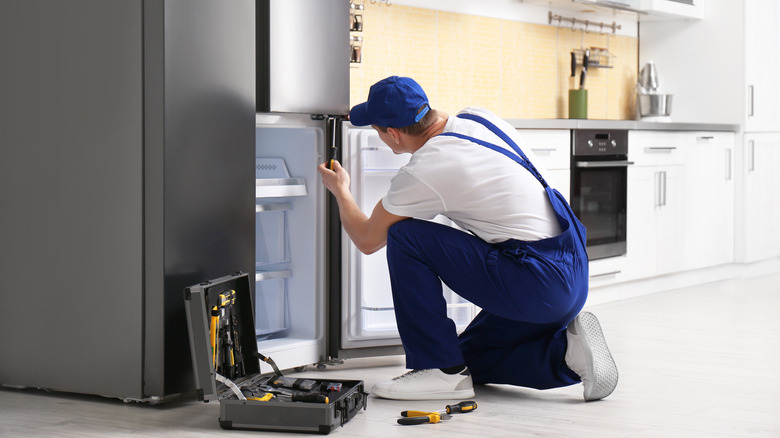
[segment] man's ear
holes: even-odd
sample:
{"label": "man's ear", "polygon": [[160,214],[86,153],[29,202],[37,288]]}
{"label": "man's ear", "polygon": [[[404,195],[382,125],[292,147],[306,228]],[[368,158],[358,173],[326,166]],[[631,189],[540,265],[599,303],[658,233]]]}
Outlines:
{"label": "man's ear", "polygon": [[395,143],[396,144],[400,144],[400,131],[394,128],[388,126],[387,131],[390,133],[392,138]]}

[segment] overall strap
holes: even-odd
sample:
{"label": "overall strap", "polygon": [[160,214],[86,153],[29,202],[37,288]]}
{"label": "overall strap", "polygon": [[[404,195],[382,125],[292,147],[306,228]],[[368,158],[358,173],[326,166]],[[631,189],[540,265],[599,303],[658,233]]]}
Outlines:
{"label": "overall strap", "polygon": [[486,141],[462,134],[453,132],[439,134],[445,136],[450,136],[473,142],[500,153],[510,158],[522,166],[527,170],[546,188],[548,184],[515,142],[504,132],[491,122],[484,118],[473,114],[460,114],[457,117],[474,121],[484,126],[501,139],[517,153],[515,154],[506,149]]}

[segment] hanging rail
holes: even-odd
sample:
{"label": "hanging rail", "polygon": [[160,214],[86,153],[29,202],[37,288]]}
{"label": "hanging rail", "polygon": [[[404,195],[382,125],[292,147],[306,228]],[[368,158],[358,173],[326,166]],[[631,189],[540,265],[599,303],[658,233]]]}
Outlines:
{"label": "hanging rail", "polygon": [[588,27],[592,26],[598,29],[599,33],[604,33],[604,29],[611,29],[613,36],[616,32],[616,30],[623,29],[621,25],[617,24],[613,21],[611,24],[575,18],[566,17],[548,12],[548,24],[552,24],[554,20],[558,22],[558,27],[562,27],[561,24],[563,21],[570,22],[572,30],[576,30],[573,27],[577,24],[582,24],[586,27],[582,30],[586,32],[591,32]]}

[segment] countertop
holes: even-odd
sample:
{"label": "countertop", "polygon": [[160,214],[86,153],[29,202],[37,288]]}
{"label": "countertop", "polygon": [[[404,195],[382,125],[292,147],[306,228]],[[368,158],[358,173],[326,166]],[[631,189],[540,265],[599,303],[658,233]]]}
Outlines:
{"label": "countertop", "polygon": [[684,131],[723,131],[740,132],[740,125],[732,124],[706,123],[667,122],[659,121],[625,120],[602,120],[580,119],[506,119],[510,124],[518,129],[612,129],[645,130]]}

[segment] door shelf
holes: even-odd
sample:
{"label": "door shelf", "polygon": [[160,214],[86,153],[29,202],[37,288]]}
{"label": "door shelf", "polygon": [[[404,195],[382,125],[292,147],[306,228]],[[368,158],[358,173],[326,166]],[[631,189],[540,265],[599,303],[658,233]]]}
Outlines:
{"label": "door shelf", "polygon": [[256,314],[256,337],[258,341],[287,336],[290,328],[290,315],[287,285],[287,279],[291,277],[291,270],[281,270],[277,271],[269,271],[257,272],[255,277],[256,285],[255,310]]}
{"label": "door shelf", "polygon": [[256,220],[255,246],[256,250],[255,259],[255,265],[257,270],[268,270],[268,266],[277,265],[289,262],[289,248],[288,213],[292,208],[291,203],[275,203],[271,204],[256,204]]}
{"label": "door shelf", "polygon": [[264,178],[260,179],[256,179],[256,198],[273,198],[284,197],[307,196],[307,191],[304,178]]}

